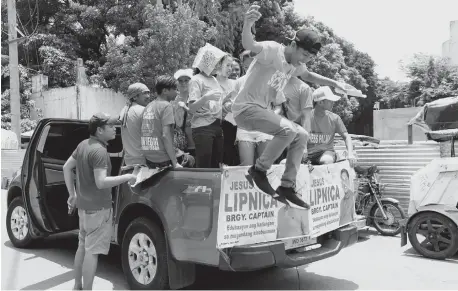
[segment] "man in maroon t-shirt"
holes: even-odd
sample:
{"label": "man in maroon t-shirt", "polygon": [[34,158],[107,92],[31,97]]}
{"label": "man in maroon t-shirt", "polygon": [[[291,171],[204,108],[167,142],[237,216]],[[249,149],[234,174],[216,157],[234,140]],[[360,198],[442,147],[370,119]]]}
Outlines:
{"label": "man in maroon t-shirt", "polygon": [[[135,182],[136,176],[132,174],[111,177],[111,161],[106,147],[109,141],[115,138],[116,131],[114,126],[119,120],[104,113],[97,113],[89,120],[89,128],[90,138],[81,142],[63,167],[64,177],[69,195],[68,204],[70,209],[78,208],[79,222],[79,243],[74,262],[75,274],[75,281],[74,290],[91,290],[97,266],[99,254],[108,254],[111,240],[112,228],[112,199],[111,188],[129,181]],[[75,192],[73,171],[76,167],[76,190]]]}

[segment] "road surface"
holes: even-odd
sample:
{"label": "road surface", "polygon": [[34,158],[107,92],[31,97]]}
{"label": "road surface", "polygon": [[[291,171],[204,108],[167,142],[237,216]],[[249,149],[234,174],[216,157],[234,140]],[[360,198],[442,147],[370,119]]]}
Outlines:
{"label": "road surface", "polygon": [[[316,289],[320,290],[337,289],[343,290],[374,289],[458,289],[458,255],[447,261],[436,261],[419,257],[409,245],[400,248],[400,237],[381,237],[374,231],[363,231],[358,243],[331,258],[295,269],[282,270],[274,269],[256,272],[242,273],[223,272],[207,267],[197,267],[197,283],[185,289],[301,289],[305,290]],[[32,249],[14,249],[8,238],[5,225],[6,209],[4,196],[7,192],[2,189],[1,212],[2,235],[1,262],[1,289],[43,290],[50,289],[71,290],[73,283],[72,264],[77,245],[77,236],[74,232],[49,237]],[[127,289],[121,266],[119,248],[112,246],[109,255],[101,257],[97,274],[94,283],[94,289],[109,290]]]}

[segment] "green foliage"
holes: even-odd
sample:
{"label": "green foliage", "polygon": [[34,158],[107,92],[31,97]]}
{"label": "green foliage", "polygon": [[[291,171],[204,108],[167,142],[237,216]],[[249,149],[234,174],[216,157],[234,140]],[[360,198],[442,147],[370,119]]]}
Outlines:
{"label": "green foliage", "polygon": [[394,82],[388,79],[381,80],[378,87],[378,95],[385,108],[398,108],[414,106],[421,106],[428,102],[438,99],[453,96],[458,96],[458,68],[451,65],[449,59],[423,54],[416,54],[411,58],[404,61],[401,66],[404,71],[410,80],[407,82]]}
{"label": "green foliage", "polygon": [[[30,71],[21,65],[19,65],[20,85],[20,104],[21,126],[21,132],[25,132],[34,129],[37,123],[37,121],[30,120],[30,112],[33,110],[37,110],[34,105],[34,102],[30,100],[31,92],[31,76]],[[5,129],[11,129],[10,97],[10,89],[4,89],[1,95],[1,127]],[[1,71],[1,79],[2,83],[9,80],[9,66],[2,66]]]}
{"label": "green foliage", "polygon": [[135,82],[143,82],[152,88],[154,84],[154,77],[163,74],[172,74],[178,69],[190,66],[196,51],[208,41],[214,38],[217,33],[215,28],[210,28],[193,13],[189,6],[185,5],[179,7],[175,13],[160,7],[146,5],[144,14],[146,27],[138,31],[138,41],[131,37],[126,37],[123,43],[119,44],[112,37],[108,42],[107,47],[106,62],[100,71],[102,76],[107,82],[108,87],[123,91],[131,84]]}
{"label": "green foliage", "polygon": [[458,68],[451,65],[450,60],[449,59],[422,54],[415,54],[412,59],[401,66],[411,80],[407,99],[415,104],[415,105],[420,106],[428,102],[438,99],[458,95]]}
{"label": "green foliage", "polygon": [[[248,7],[255,2],[261,6],[260,11],[264,16],[255,24],[257,41],[273,40],[287,45],[295,30],[306,27],[316,30],[324,39],[324,48],[309,65],[311,71],[331,78],[348,82],[368,95],[367,100],[342,98],[335,106],[334,111],[339,114],[347,125],[355,123],[363,110],[371,110],[376,98],[378,82],[374,69],[375,64],[369,55],[359,51],[349,42],[335,35],[331,28],[312,18],[302,18],[295,12],[293,0],[162,0],[164,7],[156,7],[156,0],[78,0],[70,1],[40,0],[38,7],[34,1],[18,0],[17,7],[20,29],[29,37],[19,45],[19,62],[25,67],[45,73],[49,78],[49,87],[66,87],[75,84],[75,60],[82,57],[91,83],[123,91],[133,82],[143,82],[152,88],[154,78],[160,74],[172,74],[177,69],[190,66],[197,49],[207,42],[237,56],[242,52],[241,37],[244,14]],[[7,27],[6,1],[2,1],[2,27]],[[7,54],[7,33],[2,29],[2,53]],[[31,91],[21,89],[23,104],[27,104]],[[9,107],[2,104],[2,119],[7,120]],[[9,99],[6,87],[2,87],[2,101]],[[25,86],[29,88],[30,78],[24,78]],[[444,85],[442,90],[445,92],[451,88]]]}

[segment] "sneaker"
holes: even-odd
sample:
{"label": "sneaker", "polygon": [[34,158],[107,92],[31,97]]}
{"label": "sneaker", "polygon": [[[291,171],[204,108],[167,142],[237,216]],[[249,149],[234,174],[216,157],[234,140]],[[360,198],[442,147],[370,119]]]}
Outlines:
{"label": "sneaker", "polygon": [[248,175],[246,175],[247,180],[249,181],[252,186],[257,186],[257,188],[263,192],[272,196],[273,196],[277,193],[276,192],[271,186],[268,180],[266,172],[261,170],[256,169],[254,165],[248,169]]}
{"label": "sneaker", "polygon": [[289,205],[289,204],[285,197],[282,196],[277,193],[271,186],[269,182],[265,171],[263,171],[256,169],[254,165],[248,169],[248,175],[246,177],[251,186],[255,187],[259,190],[269,195],[274,199],[278,201],[287,205]]}
{"label": "sneaker", "polygon": [[306,209],[310,209],[310,205],[305,202],[299,198],[296,194],[294,189],[292,188],[285,187],[281,186],[279,186],[276,191],[277,194],[281,196],[286,198],[286,199],[292,203],[293,203],[298,206]]}

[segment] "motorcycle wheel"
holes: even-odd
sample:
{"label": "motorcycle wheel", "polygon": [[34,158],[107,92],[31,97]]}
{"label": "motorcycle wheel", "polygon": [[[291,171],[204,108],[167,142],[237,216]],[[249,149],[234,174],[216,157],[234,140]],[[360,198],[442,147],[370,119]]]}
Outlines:
{"label": "motorcycle wheel", "polygon": [[398,235],[401,231],[401,226],[399,220],[404,219],[406,216],[404,212],[401,207],[397,204],[389,201],[382,201],[382,206],[384,209],[387,216],[387,220],[384,219],[381,210],[376,203],[374,207],[371,212],[371,217],[373,217],[373,224],[379,233],[385,236],[394,236]]}

